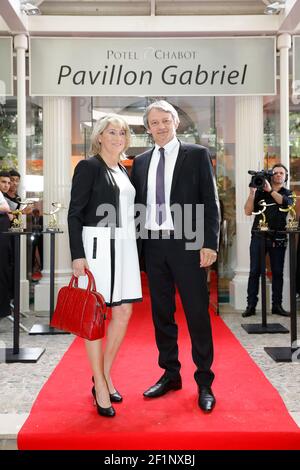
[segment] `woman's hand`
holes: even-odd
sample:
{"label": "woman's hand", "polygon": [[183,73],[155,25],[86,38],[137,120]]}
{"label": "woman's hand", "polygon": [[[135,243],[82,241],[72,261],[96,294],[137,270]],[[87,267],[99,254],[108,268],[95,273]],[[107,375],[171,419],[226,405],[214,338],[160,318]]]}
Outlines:
{"label": "woman's hand", "polygon": [[87,262],[85,258],[80,258],[73,260],[72,264],[73,272],[74,276],[78,277],[80,276],[84,276],[85,274],[85,269],[89,269],[88,263]]}

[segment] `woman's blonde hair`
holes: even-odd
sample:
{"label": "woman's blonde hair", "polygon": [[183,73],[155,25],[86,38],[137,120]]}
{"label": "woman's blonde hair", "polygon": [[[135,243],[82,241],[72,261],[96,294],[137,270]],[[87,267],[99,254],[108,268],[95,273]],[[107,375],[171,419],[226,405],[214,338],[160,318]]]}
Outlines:
{"label": "woman's blonde hair", "polygon": [[125,137],[126,141],[124,151],[120,154],[120,158],[125,158],[125,151],[129,148],[130,144],[131,136],[129,127],[127,123],[122,116],[115,114],[107,114],[107,115],[99,119],[94,126],[93,131],[91,137],[91,142],[89,152],[90,156],[91,155],[101,154],[101,144],[99,141],[99,137],[109,125],[109,124],[113,124],[119,127],[125,131]]}

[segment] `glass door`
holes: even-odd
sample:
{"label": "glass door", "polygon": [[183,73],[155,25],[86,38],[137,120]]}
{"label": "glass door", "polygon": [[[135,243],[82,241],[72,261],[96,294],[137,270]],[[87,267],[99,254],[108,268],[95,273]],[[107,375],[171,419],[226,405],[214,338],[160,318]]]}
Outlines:
{"label": "glass door", "polygon": [[[217,311],[219,302],[229,302],[229,283],[233,276],[235,240],[235,195],[234,162],[235,145],[234,140],[235,131],[234,114],[234,98],[212,97],[170,97],[162,97],[170,102],[178,111],[180,122],[177,132],[178,138],[186,142],[204,145],[209,149],[216,176],[221,206],[222,217],[221,240],[218,261],[209,271],[208,277],[210,285],[212,307]],[[92,98],[73,98],[73,123],[72,127],[73,133],[72,139],[73,145],[73,166],[77,163],[79,159],[87,158],[90,138],[94,122],[107,113],[115,113],[123,115],[130,126],[132,134],[132,144],[127,152],[128,158],[124,163],[129,172],[135,156],[152,147],[152,140],[145,130],[142,117],[145,109],[154,99],[145,97],[94,97]]]}

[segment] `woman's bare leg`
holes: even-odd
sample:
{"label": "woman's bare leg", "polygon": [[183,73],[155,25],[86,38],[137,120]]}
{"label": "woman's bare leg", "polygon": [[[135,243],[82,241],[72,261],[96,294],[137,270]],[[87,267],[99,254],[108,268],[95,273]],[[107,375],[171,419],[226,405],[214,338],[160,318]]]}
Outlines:
{"label": "woman's bare leg", "polygon": [[111,369],[115,358],[123,340],[127,329],[128,323],[132,313],[132,304],[123,304],[119,306],[112,307],[112,316],[107,330],[105,350],[104,353],[104,374],[110,394],[116,391],[113,385],[110,375]]}
{"label": "woman's bare leg", "polygon": [[107,384],[105,379],[104,370],[104,355],[102,347],[102,339],[91,341],[85,340],[86,349],[90,364],[93,372],[96,394],[97,401],[100,406],[104,408],[110,407],[111,405]]}

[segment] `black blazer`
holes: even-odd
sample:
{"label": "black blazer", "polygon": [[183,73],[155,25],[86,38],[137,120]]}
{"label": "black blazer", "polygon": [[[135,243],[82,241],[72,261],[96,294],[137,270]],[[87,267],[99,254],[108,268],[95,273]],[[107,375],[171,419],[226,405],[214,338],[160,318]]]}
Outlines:
{"label": "black blazer", "polygon": [[[120,226],[119,213],[119,189],[113,177],[113,172],[105,163],[100,156],[94,156],[88,159],[80,161],[75,169],[72,182],[71,199],[68,214],[69,237],[72,260],[79,258],[85,258],[85,253],[82,238],[82,232],[83,226],[93,226],[116,227]],[[99,206],[103,204],[110,204],[113,210],[104,212]],[[127,174],[126,170],[120,165],[118,166]]]}
{"label": "black blazer", "polygon": [[[190,205],[192,209],[192,214],[193,230],[196,230],[196,204],[204,204],[204,240],[203,247],[217,250],[219,239],[219,223],[220,219],[219,210],[219,203],[211,159],[208,150],[202,146],[180,142],[180,147],[174,170],[170,196],[170,205],[178,204],[182,207],[186,204]],[[134,160],[132,169],[131,178],[136,190],[136,203],[146,205],[147,199],[147,187],[149,166],[154,148],[138,156]],[[172,212],[175,232],[176,234],[176,218]],[[143,220],[140,225],[144,224]]]}

